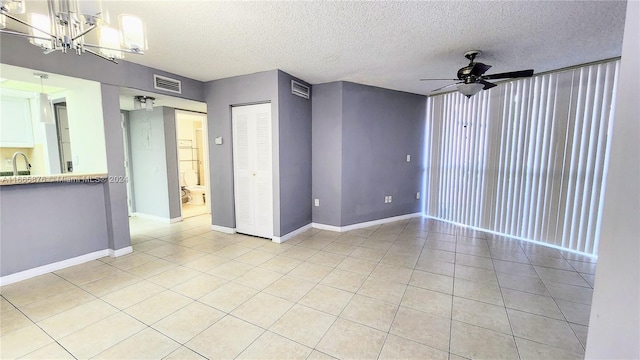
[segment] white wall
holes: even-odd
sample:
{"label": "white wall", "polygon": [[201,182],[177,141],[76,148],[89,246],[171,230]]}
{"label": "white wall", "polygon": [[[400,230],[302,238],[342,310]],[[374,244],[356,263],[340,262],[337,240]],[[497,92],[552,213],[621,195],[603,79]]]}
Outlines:
{"label": "white wall", "polygon": [[78,87],[69,90],[64,93],[64,97],[66,98],[74,173],[107,173],[107,163],[101,91],[99,83],[92,82],[88,82]]}
{"label": "white wall", "polygon": [[640,359],[640,174],[640,119],[637,102],[640,97],[640,69],[638,65],[640,54],[640,1],[628,1],[622,56],[617,95],[615,120],[611,133],[612,139],[601,232],[599,254],[586,350],[586,359]]}

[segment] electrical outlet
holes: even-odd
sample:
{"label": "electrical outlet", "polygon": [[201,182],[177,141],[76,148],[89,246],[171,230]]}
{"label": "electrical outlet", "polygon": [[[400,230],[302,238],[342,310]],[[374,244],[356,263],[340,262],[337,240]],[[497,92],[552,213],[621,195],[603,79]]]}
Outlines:
{"label": "electrical outlet", "polygon": [[406,156],[406,162],[410,162],[411,160],[411,156],[412,155],[408,154]]}
{"label": "electrical outlet", "polygon": [[315,199],[314,202],[314,206],[319,207],[320,205],[319,199]]}
{"label": "electrical outlet", "polygon": [[420,199],[420,194],[421,196],[420,192],[417,192],[416,195],[416,199]]}

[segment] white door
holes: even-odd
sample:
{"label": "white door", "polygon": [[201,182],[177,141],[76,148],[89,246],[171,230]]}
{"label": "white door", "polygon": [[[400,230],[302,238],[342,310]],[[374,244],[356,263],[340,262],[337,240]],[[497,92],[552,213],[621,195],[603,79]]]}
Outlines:
{"label": "white door", "polygon": [[254,105],[233,107],[232,112],[234,184],[236,232],[263,237],[273,238],[272,161],[271,107],[271,103]]}

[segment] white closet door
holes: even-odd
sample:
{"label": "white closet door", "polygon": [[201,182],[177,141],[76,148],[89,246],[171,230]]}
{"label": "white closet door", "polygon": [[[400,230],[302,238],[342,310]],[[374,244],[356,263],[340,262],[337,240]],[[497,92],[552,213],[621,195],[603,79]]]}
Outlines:
{"label": "white closet door", "polygon": [[236,232],[269,238],[273,236],[272,164],[271,108],[271,104],[232,107],[233,145],[235,215],[236,219]]}

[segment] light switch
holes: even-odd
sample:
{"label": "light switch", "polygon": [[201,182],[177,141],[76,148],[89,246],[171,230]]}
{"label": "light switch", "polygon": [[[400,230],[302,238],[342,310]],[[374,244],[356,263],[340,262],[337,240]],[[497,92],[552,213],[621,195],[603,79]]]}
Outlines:
{"label": "light switch", "polygon": [[406,156],[406,162],[410,162],[411,160],[411,156],[412,155],[408,154]]}
{"label": "light switch", "polygon": [[217,137],[214,139],[214,143],[217,145],[222,145],[223,143],[223,138],[221,137]]}
{"label": "light switch", "polygon": [[416,195],[416,199],[420,199],[420,192],[417,192]]}
{"label": "light switch", "polygon": [[314,206],[319,207],[319,199],[315,199],[314,202]]}

